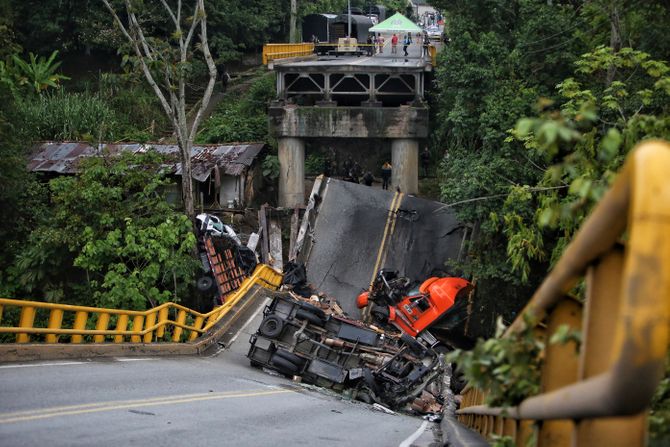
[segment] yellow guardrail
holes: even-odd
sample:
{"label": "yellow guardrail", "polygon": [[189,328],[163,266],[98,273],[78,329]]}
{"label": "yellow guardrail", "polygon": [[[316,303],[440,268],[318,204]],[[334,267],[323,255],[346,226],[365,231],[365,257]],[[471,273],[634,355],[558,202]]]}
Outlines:
{"label": "yellow guardrail", "polygon": [[[31,341],[31,334],[45,334],[45,343],[69,342],[74,344],[85,342],[103,343],[109,341],[120,343],[129,341],[133,343],[167,341],[177,342],[193,340],[208,330],[228,313],[248,292],[255,283],[275,291],[281,283],[282,275],[267,265],[260,264],[249,278],[245,279],[239,289],[228,295],[222,305],[207,313],[201,313],[175,303],[166,303],[145,311],[122,310],[0,298],[0,326],[3,322],[3,313],[12,308],[18,308],[20,312],[17,325],[0,327],[0,334],[16,334],[16,343],[27,343]],[[36,314],[42,309],[47,311],[46,327],[35,327]],[[72,328],[63,328],[63,322],[67,315],[72,322]],[[115,329],[108,329],[111,323]]]}
{"label": "yellow guardrail", "polygon": [[[535,332],[544,338],[563,323],[582,331],[582,344],[578,353],[573,342],[563,345],[547,345],[541,373],[541,394],[527,398],[515,408],[492,408],[485,405],[486,390],[466,388],[457,414],[461,422],[486,436],[494,434],[512,437],[517,446],[644,446],[646,428],[645,411],[664,371],[664,360],[668,349],[670,310],[670,144],[660,141],[649,141],[641,144],[629,155],[613,186],[580,229],[553,270],[535,293],[523,312],[545,321],[546,327]],[[586,302],[582,304],[565,296],[584,275],[586,279]],[[525,327],[524,319],[519,316],[508,330],[508,335]]]}
{"label": "yellow guardrail", "polygon": [[263,46],[262,59],[263,64],[266,65],[271,61],[279,59],[309,55],[314,54],[314,43],[278,43],[276,44],[266,44]]}

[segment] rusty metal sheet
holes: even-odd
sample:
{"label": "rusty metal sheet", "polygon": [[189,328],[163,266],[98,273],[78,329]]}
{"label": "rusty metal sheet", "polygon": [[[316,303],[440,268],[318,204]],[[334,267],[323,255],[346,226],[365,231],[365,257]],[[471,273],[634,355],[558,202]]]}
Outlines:
{"label": "rusty metal sheet", "polygon": [[[97,155],[102,153],[116,155],[122,152],[139,153],[154,151],[166,155],[174,155],[176,160],[179,154],[179,146],[172,144],[134,143],[93,145],[81,142],[45,142],[36,146],[33,155],[26,166],[29,170],[35,172],[55,172],[65,174],[75,174],[78,170],[78,161],[84,157]],[[216,145],[208,145],[194,146],[191,151],[193,167],[192,177],[196,180],[202,182],[206,181],[214,168],[218,166],[225,175],[237,176],[243,173],[245,169],[251,165],[264,147],[264,143],[250,143],[248,144]],[[172,174],[180,176],[182,172],[181,163],[176,162],[163,166]]]}

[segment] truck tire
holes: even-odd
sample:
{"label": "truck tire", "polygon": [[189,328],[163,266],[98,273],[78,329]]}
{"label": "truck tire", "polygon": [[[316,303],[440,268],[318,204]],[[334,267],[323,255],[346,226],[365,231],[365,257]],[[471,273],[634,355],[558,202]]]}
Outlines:
{"label": "truck tire", "polygon": [[259,332],[264,336],[268,338],[274,338],[278,337],[281,333],[283,329],[284,325],[284,320],[279,317],[275,315],[269,315],[264,318],[259,328]]}
{"label": "truck tire", "polygon": [[311,312],[304,309],[300,309],[295,312],[295,317],[299,319],[306,320],[312,324],[317,325],[315,326],[323,327],[325,323],[323,319]]}
{"label": "truck tire", "polygon": [[196,287],[199,292],[204,293],[209,292],[212,288],[214,284],[214,281],[212,277],[208,276],[203,276],[198,279],[196,283]]}
{"label": "truck tire", "polygon": [[282,357],[275,354],[271,358],[270,363],[274,366],[281,372],[288,375],[296,375],[300,369],[295,364],[288,360]]}
{"label": "truck tire", "polygon": [[304,365],[305,360],[297,355],[289,351],[282,349],[276,349],[275,355],[283,358],[289,361],[298,367],[300,367]]}

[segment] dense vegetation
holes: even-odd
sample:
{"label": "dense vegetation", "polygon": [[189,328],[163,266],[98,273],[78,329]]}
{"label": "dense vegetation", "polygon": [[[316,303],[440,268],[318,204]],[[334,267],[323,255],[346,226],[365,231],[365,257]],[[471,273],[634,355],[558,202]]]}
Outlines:
{"label": "dense vegetation", "polygon": [[479,281],[480,295],[487,310],[504,316],[508,323],[554,261],[590,209],[602,195],[633,144],[645,138],[670,136],[668,74],[670,39],[659,35],[670,14],[663,2],[607,1],[559,1],[437,0],[433,3],[445,12],[450,41],[441,54],[433,109],[435,132],[432,141],[433,150],[444,157],[440,168],[442,197],[446,203],[453,203],[461,218],[476,225],[478,238],[471,248],[471,258],[460,268]]}

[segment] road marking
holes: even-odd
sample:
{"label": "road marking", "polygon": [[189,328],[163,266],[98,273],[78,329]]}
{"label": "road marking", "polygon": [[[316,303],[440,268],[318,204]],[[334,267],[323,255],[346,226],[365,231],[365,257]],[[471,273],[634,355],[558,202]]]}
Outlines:
{"label": "road marking", "polygon": [[251,323],[265,308],[270,302],[270,298],[266,298],[266,299],[262,304],[249,318],[243,325],[230,341],[226,347],[227,348],[234,343],[241,333],[245,331],[246,329]]}
{"label": "road marking", "polygon": [[27,367],[42,367],[55,366],[78,365],[85,364],[89,364],[92,362],[84,361],[75,361],[71,362],[64,362],[42,363],[30,363],[22,364],[0,365],[0,369],[24,368]]}
{"label": "road marking", "polygon": [[129,358],[114,358],[116,361],[123,362],[145,361],[151,361],[160,360],[157,358],[135,358],[131,357]]}
{"label": "road marking", "polygon": [[[18,368],[39,367],[65,366],[76,365],[90,365],[96,363],[104,363],[106,362],[84,361],[71,361],[69,362],[59,362],[37,363],[24,363],[4,365],[0,365],[0,369],[14,369]],[[160,360],[158,358],[138,358],[131,357],[127,358],[113,358],[113,360],[121,362],[150,361]]]}
{"label": "road marking", "polygon": [[420,437],[423,433],[428,425],[429,421],[424,421],[418,429],[411,435],[398,445],[400,446],[398,447],[410,447],[414,441]]}
{"label": "road marking", "polygon": [[158,398],[129,401],[115,401],[58,407],[20,412],[0,414],[0,424],[5,424],[43,419],[64,416],[70,416],[117,410],[122,410],[142,407],[170,405],[211,400],[217,400],[234,398],[255,397],[278,394],[293,393],[295,391],[281,389],[273,390],[255,390],[239,392],[206,393],[176,396],[169,396]]}

